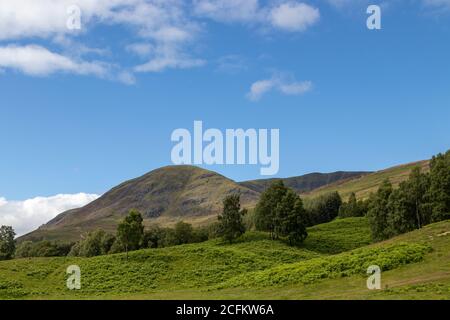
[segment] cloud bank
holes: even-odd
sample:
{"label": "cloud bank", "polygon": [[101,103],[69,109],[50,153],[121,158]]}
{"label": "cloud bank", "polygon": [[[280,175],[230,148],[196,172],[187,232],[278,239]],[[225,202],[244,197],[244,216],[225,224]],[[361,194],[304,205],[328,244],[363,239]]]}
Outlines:
{"label": "cloud bank", "polygon": [[44,224],[64,211],[76,208],[81,207],[97,199],[100,196],[95,194],[77,193],[79,194],[61,194],[49,197],[38,197],[22,201],[9,201],[4,198],[0,198],[0,225],[5,225],[12,226],[18,236],[25,234],[34,230],[43,224]]}

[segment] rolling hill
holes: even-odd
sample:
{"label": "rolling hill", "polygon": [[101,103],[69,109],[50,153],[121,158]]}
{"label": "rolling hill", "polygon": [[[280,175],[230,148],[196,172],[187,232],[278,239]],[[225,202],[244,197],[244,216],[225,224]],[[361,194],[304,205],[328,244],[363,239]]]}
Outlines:
{"label": "rolling hill", "polygon": [[[170,226],[181,220],[197,225],[205,225],[215,220],[222,207],[222,201],[226,195],[238,192],[241,194],[241,203],[243,207],[250,208],[255,206],[261,193],[276,179],[266,179],[240,182],[238,183],[215,172],[192,166],[168,166],[150,172],[138,178],[127,181],[110,190],[98,199],[82,208],[70,210],[61,214],[38,229],[24,236],[20,237],[18,241],[29,240],[34,241],[42,239],[72,241],[78,240],[83,233],[100,228],[110,232],[114,232],[119,221],[132,209],[137,209],[142,212],[146,224],[157,223],[161,225]],[[429,160],[402,165],[376,172],[352,172],[314,173],[301,176],[282,179],[286,185],[292,188],[307,198],[313,198],[325,193],[333,191],[338,191],[345,201],[351,192],[355,192],[358,198],[367,198],[370,193],[375,191],[384,179],[388,178],[395,186],[407,178],[411,170],[416,166],[421,166],[424,171],[429,170]]]}
{"label": "rolling hill", "polygon": [[329,192],[337,191],[345,201],[353,191],[359,199],[364,199],[368,197],[371,192],[376,192],[379,186],[385,179],[389,179],[394,186],[398,186],[399,183],[406,180],[413,168],[419,166],[424,172],[428,172],[430,162],[429,160],[425,160],[397,166],[351,179],[341,180],[318,188],[303,194],[304,197],[313,198]]}
{"label": "rolling hill", "polygon": [[[320,187],[334,183],[338,181],[342,183],[348,180],[353,179],[360,178],[371,173],[372,172],[348,172],[338,171],[340,172],[328,173],[313,173],[300,176],[281,179],[287,187],[291,188],[299,193],[303,193],[311,191]],[[257,192],[262,192],[270,186],[275,181],[280,179],[263,179],[240,182],[239,184]]]}
{"label": "rolling hill", "polygon": [[[215,220],[222,207],[222,201],[225,196],[237,192],[241,194],[241,203],[242,207],[250,208],[255,206],[261,191],[273,180],[262,180],[238,183],[214,172],[193,166],[169,166],[155,170],[135,179],[127,181],[110,190],[98,199],[81,208],[70,210],[61,214],[38,229],[19,238],[19,241],[27,240],[36,241],[41,239],[72,241],[78,240],[83,233],[100,228],[114,233],[118,223],[131,209],[137,209],[142,213],[146,224],[155,223],[162,225],[169,226],[181,220],[197,225],[206,224]],[[288,185],[293,186],[297,190],[309,191],[316,187],[352,177],[359,177],[365,173],[357,172],[339,172],[328,174],[315,174],[285,179]]]}
{"label": "rolling hill", "polygon": [[107,192],[103,196],[82,208],[67,211],[59,215],[37,230],[20,238],[20,240],[58,239],[69,240],[77,240],[83,232],[100,228],[109,231],[115,231],[118,221],[124,217],[131,209],[137,209],[142,213],[145,220],[162,222],[175,221],[179,219],[190,220],[200,219],[216,214],[220,211],[223,199],[226,195],[239,192],[243,206],[253,206],[259,197],[258,193],[238,184],[231,180],[214,172],[191,166],[170,166],[155,170],[138,178],[125,182]]}

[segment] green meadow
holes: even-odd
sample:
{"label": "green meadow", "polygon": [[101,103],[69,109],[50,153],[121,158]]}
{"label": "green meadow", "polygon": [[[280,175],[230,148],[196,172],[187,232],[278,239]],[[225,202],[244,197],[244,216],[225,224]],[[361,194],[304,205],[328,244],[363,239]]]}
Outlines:
{"label": "green meadow", "polygon": [[[127,261],[126,254],[119,254],[89,258],[34,258],[18,259],[0,262],[0,299],[450,299],[450,221],[445,221],[375,244],[371,244],[369,227],[366,218],[346,218],[308,228],[309,237],[300,247],[290,247],[282,241],[272,241],[267,234],[258,232],[247,232],[235,244],[227,244],[218,239],[205,242],[158,249],[148,249],[131,252]],[[379,265],[382,270],[382,290],[367,290],[367,268],[371,265]],[[66,268],[71,265],[78,265],[81,270],[81,289],[72,291],[66,288]]]}

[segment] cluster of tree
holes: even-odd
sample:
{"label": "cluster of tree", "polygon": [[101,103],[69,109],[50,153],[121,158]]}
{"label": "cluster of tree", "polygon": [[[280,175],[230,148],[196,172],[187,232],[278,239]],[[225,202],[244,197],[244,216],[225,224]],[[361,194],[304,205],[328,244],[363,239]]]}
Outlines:
{"label": "cluster of tree", "polygon": [[15,243],[14,236],[15,238],[15,233],[12,227],[10,226],[1,226],[0,229],[0,260],[6,260],[11,259],[14,255],[16,246]]}
{"label": "cluster of tree", "polygon": [[116,252],[114,251],[120,252],[116,238],[114,235],[107,233],[103,230],[95,230],[84,235],[81,240],[75,243],[68,254],[70,256],[75,256],[90,257],[112,253]]}
{"label": "cluster of tree", "polygon": [[342,200],[338,192],[331,192],[319,196],[313,199],[305,201],[305,206],[307,217],[307,226],[311,226],[315,225],[329,222],[335,219],[338,215],[342,204]]}
{"label": "cluster of tree", "polygon": [[128,258],[128,252],[140,249],[165,247],[198,242],[206,241],[213,235],[208,228],[195,228],[190,224],[181,221],[176,224],[174,228],[161,228],[155,225],[147,229],[144,228],[142,215],[136,210],[131,210],[127,216],[118,224],[116,235],[109,234],[102,230],[98,230],[87,233],[82,239],[72,246],[69,256],[78,256],[89,257],[115,253],[126,252]]}
{"label": "cluster of tree", "polygon": [[419,167],[413,169],[408,180],[401,183],[397,189],[393,188],[389,180],[384,181],[376,193],[370,196],[368,216],[372,232],[373,240],[378,241],[383,240],[396,235],[420,228],[429,223],[450,219],[450,150],[445,154],[440,154],[436,156],[430,161],[430,173],[422,173]]}
{"label": "cluster of tree", "polygon": [[361,217],[366,215],[368,211],[369,207],[369,200],[357,200],[356,195],[353,191],[349,197],[348,202],[343,202],[339,210],[339,218],[357,217]]}
{"label": "cluster of tree", "polygon": [[18,244],[15,253],[15,258],[38,257],[46,257],[67,256],[71,249],[73,243],[65,243],[54,241],[50,241],[44,240],[42,241],[34,242],[28,241],[24,241]]}
{"label": "cluster of tree", "polygon": [[161,228],[155,225],[145,230],[144,228],[142,215],[136,210],[131,210],[129,213],[117,227],[116,235],[110,234],[101,229],[89,232],[83,236],[81,240],[75,243],[66,243],[55,241],[44,240],[35,242],[29,241],[23,241],[16,246],[15,233],[12,227],[8,226],[0,226],[0,260],[5,260],[15,258],[38,257],[75,256],[89,257],[124,252],[135,250],[149,248],[155,248],[166,247],[190,243],[202,242],[212,238],[217,237],[217,226],[213,225],[211,226],[195,228],[190,224],[181,221],[176,224],[174,228]]}
{"label": "cluster of tree", "polygon": [[293,245],[303,242],[307,236],[306,227],[309,219],[308,214],[304,208],[302,199],[291,189],[286,187],[283,182],[280,180],[273,183],[261,196],[255,210],[255,225],[257,230],[270,232],[272,239],[278,239],[281,237],[286,237],[290,244]]}
{"label": "cluster of tree", "polygon": [[194,228],[191,224],[181,221],[176,224],[174,228],[162,228],[156,225],[151,227],[144,232],[142,246],[144,248],[157,248],[166,247],[185,244],[202,242],[212,238],[214,234],[211,227],[202,227]]}

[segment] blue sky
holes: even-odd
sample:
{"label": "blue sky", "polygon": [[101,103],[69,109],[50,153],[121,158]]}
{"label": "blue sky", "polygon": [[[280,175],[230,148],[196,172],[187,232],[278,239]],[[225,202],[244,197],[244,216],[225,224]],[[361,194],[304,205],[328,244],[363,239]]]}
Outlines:
{"label": "blue sky", "polygon": [[[339,170],[376,170],[403,163],[427,158],[450,147],[450,58],[450,0],[389,1],[389,5],[374,1],[369,3],[382,5],[382,30],[367,30],[367,1],[235,1],[201,0],[191,2],[170,0],[170,5],[161,6],[159,1],[131,0],[113,0],[117,7],[110,7],[101,1],[98,7],[91,8],[87,0],[79,1],[82,17],[82,32],[70,31],[61,26],[67,17],[44,7],[54,0],[46,0],[30,8],[31,0],[19,0],[16,5],[0,3],[0,132],[2,153],[0,159],[0,198],[19,201],[39,196],[47,197],[59,194],[101,194],[118,183],[171,163],[170,152],[174,144],[170,140],[171,131],[178,128],[192,129],[194,120],[202,120],[206,128],[280,128],[280,176],[291,176],[314,172],[329,172]],[[293,86],[311,82],[310,90],[287,94],[275,88],[252,100],[249,95],[253,83],[274,79]],[[259,166],[206,166],[236,180],[259,179]],[[18,15],[15,20],[2,19],[10,10]],[[30,11],[42,16],[32,20],[24,13]],[[152,17],[150,8],[159,8],[158,14]]]}

